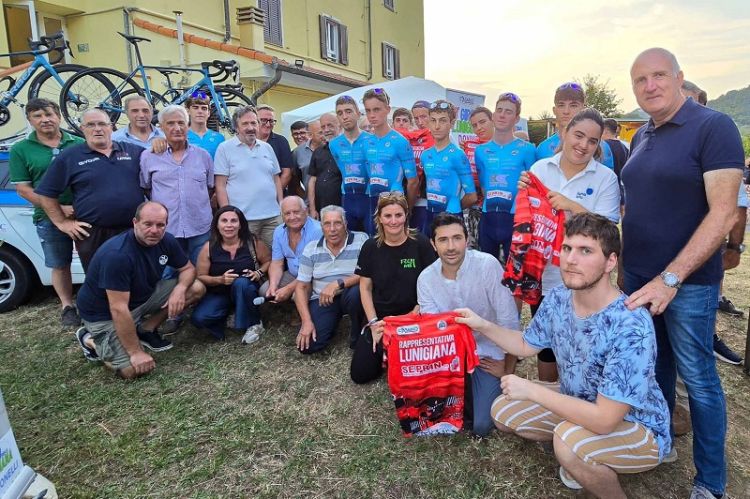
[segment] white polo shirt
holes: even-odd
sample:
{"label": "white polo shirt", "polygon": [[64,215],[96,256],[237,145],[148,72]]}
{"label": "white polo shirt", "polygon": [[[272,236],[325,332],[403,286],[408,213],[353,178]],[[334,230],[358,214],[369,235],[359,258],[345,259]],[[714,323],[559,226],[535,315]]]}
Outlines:
{"label": "white polo shirt", "polygon": [[[551,191],[557,192],[578,203],[591,212],[604,216],[617,223],[620,217],[620,192],[617,177],[612,170],[592,158],[583,170],[571,178],[567,180],[560,167],[561,152],[551,157],[542,159],[534,163],[529,170]],[[562,283],[559,267],[548,263],[544,270],[542,278],[542,286],[543,294]],[[566,213],[568,217],[572,214]]]}
{"label": "white polo shirt", "polygon": [[235,137],[221,143],[217,148],[214,160],[214,175],[222,175],[227,177],[227,193],[229,203],[241,209],[248,220],[259,220],[274,217],[280,214],[280,208],[277,197],[275,178],[281,171],[277,158],[271,146],[267,143],[256,139],[255,143],[252,148]]}

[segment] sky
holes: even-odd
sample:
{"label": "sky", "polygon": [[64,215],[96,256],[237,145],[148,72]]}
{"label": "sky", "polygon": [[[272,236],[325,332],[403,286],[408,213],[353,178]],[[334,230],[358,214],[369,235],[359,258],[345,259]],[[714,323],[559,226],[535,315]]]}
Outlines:
{"label": "sky", "polygon": [[664,47],[675,54],[686,78],[707,91],[710,100],[732,90],[750,86],[750,0],[719,0],[711,2],[691,0],[613,0],[609,1],[579,0],[572,2],[529,0],[424,0],[426,77],[446,87],[484,94],[491,108],[499,92],[511,91],[522,97],[522,117],[536,117],[544,110],[551,112],[554,90],[562,83],[582,78],[587,74],[599,75],[599,81],[606,81],[622,100],[620,109],[628,113],[637,107],[630,83],[629,70],[634,59],[641,51],[654,46]]}

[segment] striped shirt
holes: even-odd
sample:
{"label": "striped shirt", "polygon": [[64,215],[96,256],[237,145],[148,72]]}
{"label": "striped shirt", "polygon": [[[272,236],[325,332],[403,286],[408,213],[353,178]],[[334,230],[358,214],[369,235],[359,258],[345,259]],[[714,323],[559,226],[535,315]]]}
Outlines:
{"label": "striped shirt", "polygon": [[334,256],[329,249],[323,237],[306,245],[300,258],[297,280],[303,282],[312,282],[312,291],[311,300],[317,299],[321,291],[330,283],[354,275],[361,247],[368,238],[366,233],[352,231],[348,233],[346,245],[338,256]]}

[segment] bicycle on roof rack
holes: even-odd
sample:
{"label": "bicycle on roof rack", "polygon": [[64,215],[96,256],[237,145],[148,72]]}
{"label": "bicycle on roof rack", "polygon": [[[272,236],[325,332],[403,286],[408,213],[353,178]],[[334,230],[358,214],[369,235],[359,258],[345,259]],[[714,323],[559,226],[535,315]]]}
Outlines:
{"label": "bicycle on roof rack", "polygon": [[[86,67],[81,65],[73,64],[58,64],[64,57],[66,50],[73,56],[69,42],[64,39],[64,35],[62,31],[49,36],[43,36],[37,41],[29,39],[30,51],[14,52],[0,55],[0,57],[9,57],[19,55],[35,55],[32,63],[17,79],[9,75],[0,79],[0,85],[8,83],[8,88],[0,92],[0,127],[10,122],[11,113],[8,105],[14,103],[23,108],[25,104],[18,101],[17,97],[32,77],[34,77],[28,89],[27,100],[38,98],[46,98],[55,102],[59,99],[60,92],[66,80]],[[49,61],[43,56],[54,52]],[[110,83],[102,80],[100,84],[107,85]],[[36,74],[41,67],[42,71]]]}
{"label": "bicycle on roof rack", "polygon": [[[231,108],[254,104],[243,92],[241,84],[214,85],[225,81],[231,76],[236,83],[240,68],[236,61],[221,61],[203,62],[200,69],[194,68],[179,68],[178,72],[172,67],[144,65],[138,45],[141,41],[152,41],[146,38],[118,33],[134,46],[137,60],[137,66],[128,74],[110,68],[100,67],[90,68],[80,72],[69,79],[60,93],[60,105],[63,116],[70,126],[79,130],[82,115],[89,109],[98,108],[104,110],[109,116],[112,123],[121,126],[126,126],[123,103],[128,96],[139,95],[145,97],[152,105],[156,114],[160,108],[168,104],[183,104],[188,98],[198,96],[210,98],[211,116],[222,128],[234,133],[231,115]],[[172,88],[170,75],[183,71],[200,73],[202,77],[197,83],[186,89]],[[166,77],[167,90],[163,95],[152,90],[146,71],[148,69],[156,70]],[[140,80],[141,86],[136,81],[136,77]]]}

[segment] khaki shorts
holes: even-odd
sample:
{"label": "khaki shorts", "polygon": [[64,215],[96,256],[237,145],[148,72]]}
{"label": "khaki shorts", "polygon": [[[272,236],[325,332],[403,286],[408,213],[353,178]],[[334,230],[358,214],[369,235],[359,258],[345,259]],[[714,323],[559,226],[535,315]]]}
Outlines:
{"label": "khaki shorts", "polygon": [[[95,349],[101,360],[111,365],[114,370],[118,370],[130,367],[130,356],[121,344],[116,332],[113,320],[90,322],[83,320],[84,325],[89,332],[95,344]],[[134,323],[138,324],[144,316],[159,312],[168,299],[177,282],[177,278],[168,280],[162,280],[158,282],[152,294],[146,302],[131,311]]]}
{"label": "khaki shorts", "polygon": [[[511,429],[521,436],[525,434],[548,435],[550,440],[556,435],[584,462],[606,465],[619,474],[639,473],[655,468],[659,463],[659,448],[653,433],[641,424],[623,420],[612,433],[600,435],[568,421],[538,404],[528,401],[508,400],[503,394],[492,403],[491,414],[494,421]],[[559,391],[559,385],[540,383],[548,388]]]}

